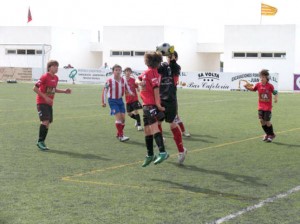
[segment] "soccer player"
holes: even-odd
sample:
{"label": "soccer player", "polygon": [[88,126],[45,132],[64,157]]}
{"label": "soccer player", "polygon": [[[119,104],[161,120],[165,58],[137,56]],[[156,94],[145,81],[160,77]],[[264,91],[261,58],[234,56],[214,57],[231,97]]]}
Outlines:
{"label": "soccer player", "polygon": [[[170,128],[172,132],[174,141],[175,141],[179,153],[178,156],[178,160],[179,164],[183,164],[187,153],[187,149],[183,146],[182,135],[181,131],[179,127],[175,121],[177,114],[178,109],[177,100],[177,91],[176,82],[178,82],[178,76],[180,73],[180,67],[176,62],[174,54],[171,54],[168,58],[168,62],[163,62],[158,69],[158,73],[159,73],[161,77],[160,90],[159,89],[160,94],[161,104],[165,109],[165,115],[164,120],[170,124]],[[162,132],[161,124],[159,127]]]}
{"label": "soccer player", "polygon": [[47,146],[45,145],[45,141],[48,131],[50,125],[53,121],[53,107],[52,109],[55,93],[63,93],[70,94],[72,89],[66,89],[62,90],[57,88],[59,78],[56,74],[58,70],[59,64],[56,60],[50,60],[47,64],[47,73],[41,76],[33,88],[33,91],[37,94],[36,99],[37,105],[37,109],[40,120],[41,121],[39,131],[39,136],[38,140],[37,145],[40,150],[48,150]]}
{"label": "soccer player", "polygon": [[[183,136],[187,137],[191,137],[191,134],[187,131],[186,130],[183,122],[178,115],[178,109],[177,111],[177,115],[175,119],[175,121],[180,128],[181,131]],[[180,72],[181,72],[181,67],[178,63],[177,65],[179,66],[174,67],[172,71],[173,75],[174,82],[176,86],[178,85]],[[171,60],[175,60],[177,63],[178,58],[178,54],[175,50],[174,53],[170,55],[169,55],[167,59],[169,64],[171,63]]]}
{"label": "soccer player", "polygon": [[260,120],[263,129],[265,133],[264,138],[263,136],[263,141],[270,142],[272,142],[276,135],[275,135],[273,130],[273,126],[271,122],[272,110],[272,93],[274,96],[274,102],[277,103],[278,99],[278,93],[275,89],[274,91],[274,87],[270,82],[269,84],[269,79],[270,79],[268,70],[263,69],[259,73],[260,78],[260,82],[258,83],[254,86],[244,85],[245,88],[251,91],[257,91],[258,93],[258,117]]}
{"label": "soccer player", "polygon": [[116,64],[112,67],[113,77],[108,79],[105,84],[105,86],[102,93],[102,106],[106,108],[106,103],[107,99],[106,99],[108,96],[108,102],[111,110],[110,114],[115,116],[115,123],[117,131],[117,135],[116,137],[120,140],[118,141],[124,142],[129,140],[129,137],[125,136],[124,135],[123,130],[125,126],[125,108],[123,100],[123,96],[125,92],[125,87],[129,94],[133,94],[129,88],[125,81],[121,76],[122,70],[121,66]]}
{"label": "soccer player", "polygon": [[[147,153],[142,167],[146,167],[154,160],[154,164],[158,164],[162,162],[168,158],[169,154],[165,150],[162,134],[158,127],[158,116],[163,115],[161,112],[165,110],[165,108],[161,106],[159,92],[159,75],[156,69],[159,67],[162,60],[162,55],[157,52],[145,52],[144,59],[145,63],[149,68],[144,72],[136,79],[136,83],[141,87],[140,93],[143,103],[143,114],[144,130]],[[153,139],[154,139],[159,150],[159,154],[158,157],[154,154],[153,149]]]}
{"label": "soccer player", "polygon": [[142,131],[143,129],[141,125],[141,120],[140,115],[138,111],[140,109],[142,109],[142,105],[140,103],[138,99],[137,91],[139,91],[139,87],[138,86],[135,82],[135,77],[134,79],[131,75],[132,73],[132,69],[129,67],[128,67],[124,69],[125,75],[125,80],[130,89],[134,95],[129,94],[129,92],[127,91],[125,91],[126,104],[126,109],[128,116],[135,120],[136,120],[136,126],[138,131]]}

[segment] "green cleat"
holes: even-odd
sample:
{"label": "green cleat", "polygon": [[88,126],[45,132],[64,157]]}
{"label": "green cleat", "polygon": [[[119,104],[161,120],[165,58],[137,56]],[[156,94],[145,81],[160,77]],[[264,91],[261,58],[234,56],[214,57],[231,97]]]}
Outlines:
{"label": "green cleat", "polygon": [[155,165],[160,163],[167,159],[169,156],[170,155],[166,152],[162,152],[161,154],[160,152],[158,157],[154,162]]}
{"label": "green cleat", "polygon": [[144,163],[143,162],[142,167],[145,167],[149,165],[152,161],[156,160],[157,156],[156,158],[156,155],[150,156],[147,155],[145,158]]}
{"label": "green cleat", "polygon": [[48,149],[43,141],[39,141],[38,143],[37,141],[37,145],[39,149],[43,151],[48,150]]}

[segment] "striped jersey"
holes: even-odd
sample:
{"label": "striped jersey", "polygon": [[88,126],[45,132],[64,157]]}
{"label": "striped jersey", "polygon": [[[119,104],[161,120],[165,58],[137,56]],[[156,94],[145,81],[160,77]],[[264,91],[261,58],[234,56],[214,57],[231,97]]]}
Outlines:
{"label": "striped jersey", "polygon": [[123,77],[121,77],[119,81],[115,80],[113,76],[112,78],[110,78],[106,81],[105,86],[103,90],[102,97],[102,103],[105,104],[106,104],[107,98],[114,99],[118,99],[122,98],[125,92],[125,88],[131,95],[132,93],[132,92],[125,81]]}

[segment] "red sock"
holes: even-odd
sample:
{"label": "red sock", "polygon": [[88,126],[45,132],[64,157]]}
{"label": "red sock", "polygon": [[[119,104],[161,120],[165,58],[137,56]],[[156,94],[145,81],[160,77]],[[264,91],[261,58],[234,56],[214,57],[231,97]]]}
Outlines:
{"label": "red sock", "polygon": [[184,152],[183,144],[182,139],[182,135],[180,130],[179,127],[175,127],[177,128],[171,129],[171,130],[173,134],[173,138],[177,146],[179,152]]}
{"label": "red sock", "polygon": [[183,122],[179,122],[178,124],[181,130],[181,132],[185,132],[185,128]]}
{"label": "red sock", "polygon": [[158,124],[158,127],[161,133],[162,133],[162,128],[161,124]]}
{"label": "red sock", "polygon": [[123,135],[123,125],[120,123],[115,123],[117,130],[117,137],[122,137]]}

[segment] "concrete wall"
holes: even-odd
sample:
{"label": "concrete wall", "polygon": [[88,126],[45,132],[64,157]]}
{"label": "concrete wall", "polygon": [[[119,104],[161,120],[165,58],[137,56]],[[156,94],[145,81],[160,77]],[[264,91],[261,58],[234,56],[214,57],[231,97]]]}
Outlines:
{"label": "concrete wall", "polygon": [[120,64],[124,68],[128,66],[133,68],[138,69],[144,70],[146,68],[143,56],[111,56],[111,51],[148,51],[155,50],[157,45],[163,42],[164,38],[164,26],[108,26],[103,28],[103,63],[106,61],[111,68],[114,64]]}
{"label": "concrete wall", "polygon": [[[294,25],[250,25],[246,26],[225,26],[224,55],[224,72],[257,72],[264,68],[271,70],[269,71],[279,73],[279,90],[292,90],[293,86],[293,74],[295,67],[295,48],[296,50],[295,34],[296,30]],[[232,53],[235,52],[286,52],[286,58],[282,59],[278,58],[233,58]]]}

